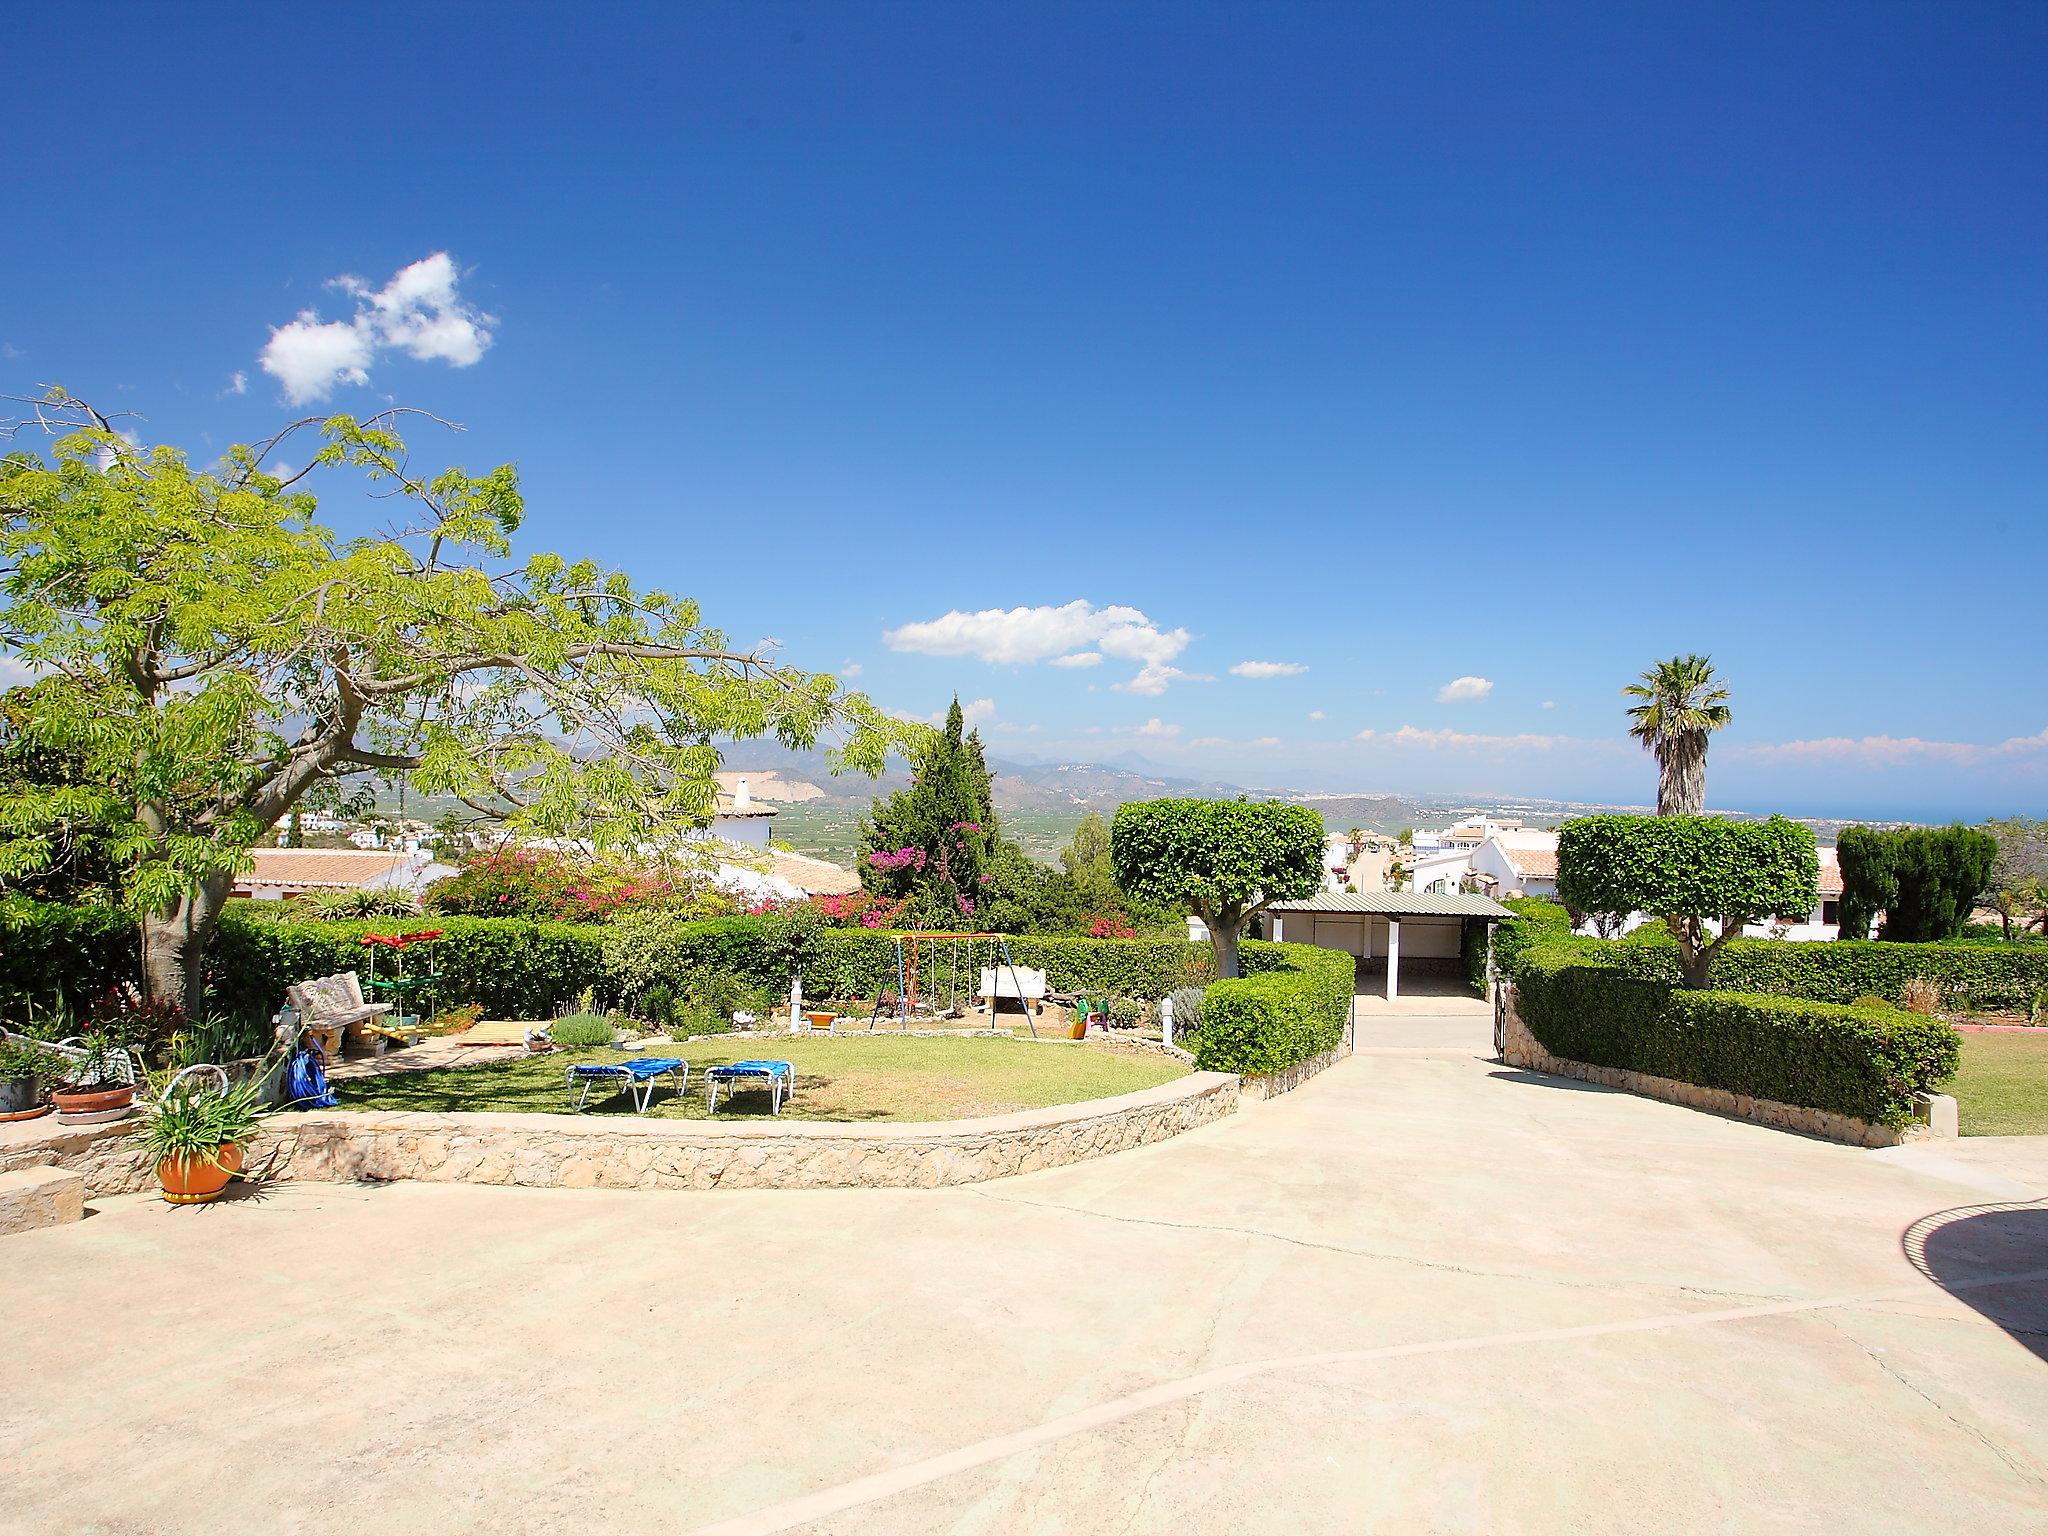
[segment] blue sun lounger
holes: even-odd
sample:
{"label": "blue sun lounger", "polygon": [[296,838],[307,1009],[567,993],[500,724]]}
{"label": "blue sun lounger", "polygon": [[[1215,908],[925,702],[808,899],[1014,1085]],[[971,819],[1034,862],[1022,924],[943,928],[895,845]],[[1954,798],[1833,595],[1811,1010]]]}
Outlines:
{"label": "blue sun lounger", "polygon": [[704,1076],[707,1082],[707,1112],[715,1112],[719,1084],[728,1084],[728,1097],[740,1082],[752,1079],[766,1079],[771,1095],[772,1114],[779,1114],[784,1097],[794,1091],[793,1064],[782,1060],[745,1060],[705,1069]]}
{"label": "blue sun lounger", "polygon": [[565,1070],[566,1085],[572,1093],[580,1082],[582,1091],[572,1108],[580,1113],[593,1086],[602,1082],[614,1082],[634,1102],[638,1113],[645,1114],[650,1106],[656,1078],[666,1075],[675,1080],[679,1094],[687,1088],[689,1067],[682,1058],[655,1058],[632,1059],[623,1063],[572,1065]]}

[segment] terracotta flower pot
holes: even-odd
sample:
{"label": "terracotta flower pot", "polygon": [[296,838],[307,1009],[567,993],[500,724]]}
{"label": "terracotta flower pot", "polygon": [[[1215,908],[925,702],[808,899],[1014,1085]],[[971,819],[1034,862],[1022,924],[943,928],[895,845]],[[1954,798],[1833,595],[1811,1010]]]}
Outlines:
{"label": "terracotta flower pot", "polygon": [[133,1103],[135,1090],[131,1084],[85,1089],[59,1089],[52,1095],[60,1121],[70,1124],[90,1124],[117,1120],[128,1114]]}
{"label": "terracotta flower pot", "polygon": [[224,1191],[232,1176],[242,1168],[244,1149],[240,1144],[225,1144],[213,1154],[183,1155],[166,1158],[158,1164],[157,1173],[166,1201],[170,1203],[200,1203],[214,1200]]}

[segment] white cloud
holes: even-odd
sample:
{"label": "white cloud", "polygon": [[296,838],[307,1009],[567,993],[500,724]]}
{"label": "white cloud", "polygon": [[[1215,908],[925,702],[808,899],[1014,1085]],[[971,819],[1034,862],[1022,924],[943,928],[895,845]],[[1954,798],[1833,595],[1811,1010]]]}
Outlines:
{"label": "white cloud", "polygon": [[43,669],[15,656],[0,653],[0,690],[27,686],[43,675]]}
{"label": "white cloud", "polygon": [[964,722],[971,727],[993,721],[997,715],[997,708],[994,699],[985,697],[967,701],[962,707]]}
{"label": "white cloud", "polygon": [[1307,718],[1312,721],[1324,721],[1327,717],[1325,711],[1318,709],[1309,712]]}
{"label": "white cloud", "polygon": [[1250,744],[1255,747],[1275,747],[1280,745],[1280,738],[1268,735],[1254,739]]}
{"label": "white cloud", "polygon": [[850,659],[842,663],[840,674],[847,678],[857,678],[862,675],[864,669],[861,663]]}
{"label": "white cloud", "polygon": [[1231,666],[1228,670],[1232,675],[1250,679],[1266,679],[1299,675],[1308,671],[1308,666],[1302,663],[1253,660],[1245,660]]}
{"label": "white cloud", "polygon": [[1153,738],[1170,738],[1178,736],[1183,728],[1178,724],[1165,723],[1158,717],[1152,717],[1144,724],[1136,728],[1136,733],[1141,736]]}
{"label": "white cloud", "polygon": [[2048,753],[2048,729],[2036,735],[2010,738],[1996,743],[1969,743],[1883,735],[1857,738],[1837,737],[1737,745],[1728,749],[1734,756],[1777,761],[1850,762],[1873,766],[1888,766],[1917,761],[1936,761],[1958,766],[1975,766],[2028,759]]}
{"label": "white cloud", "polygon": [[25,355],[22,350],[10,342],[0,342],[0,357],[9,360],[19,359]]}
{"label": "white cloud", "polygon": [[1479,676],[1465,675],[1452,680],[1438,689],[1436,696],[1437,702],[1458,702],[1485,699],[1490,693],[1494,685],[1490,680]]}
{"label": "white cloud", "polygon": [[1148,663],[1129,681],[1110,684],[1112,690],[1135,695],[1153,697],[1163,694],[1170,683],[1177,680],[1214,681],[1210,675],[1189,673],[1169,665]]}
{"label": "white cloud", "polygon": [[1185,628],[1163,629],[1139,609],[1121,604],[1099,608],[1078,598],[1068,604],[949,612],[933,620],[916,622],[886,631],[882,639],[893,650],[929,655],[973,656],[992,664],[1028,664],[1055,660],[1066,667],[1094,665],[1081,656],[1139,662],[1141,671],[1127,684],[1116,685],[1120,691],[1157,695],[1174,679],[1190,676],[1170,666],[1193,638]]}
{"label": "white cloud", "polygon": [[248,386],[248,376],[245,371],[237,370],[231,376],[225,394],[238,396],[246,394]]}
{"label": "white cloud", "polygon": [[288,324],[274,329],[259,358],[261,368],[279,380],[289,401],[299,404],[325,399],[338,384],[367,384],[368,371],[380,350],[401,350],[416,359],[444,361],[457,368],[475,365],[492,343],[495,318],[459,298],[459,271],[449,253],[437,252],[400,270],[381,288],[373,289],[365,280],[349,274],[334,279],[328,285],[356,300],[355,314],[343,320],[323,320],[315,309],[305,309]]}
{"label": "white cloud", "polygon": [[1546,710],[1550,710],[1556,707],[1554,700],[1543,700],[1540,708]]}
{"label": "white cloud", "polygon": [[1049,663],[1055,667],[1068,668],[1085,668],[1099,665],[1103,660],[1102,653],[1094,651],[1085,651],[1066,655],[1053,657]]}

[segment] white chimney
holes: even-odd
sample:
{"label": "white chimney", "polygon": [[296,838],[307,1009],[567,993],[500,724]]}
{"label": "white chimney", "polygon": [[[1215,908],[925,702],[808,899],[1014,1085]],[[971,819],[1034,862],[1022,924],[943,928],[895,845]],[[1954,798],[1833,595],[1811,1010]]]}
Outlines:
{"label": "white chimney", "polygon": [[751,797],[748,780],[743,776],[738,779],[733,799],[735,810],[743,811],[749,808],[751,804]]}

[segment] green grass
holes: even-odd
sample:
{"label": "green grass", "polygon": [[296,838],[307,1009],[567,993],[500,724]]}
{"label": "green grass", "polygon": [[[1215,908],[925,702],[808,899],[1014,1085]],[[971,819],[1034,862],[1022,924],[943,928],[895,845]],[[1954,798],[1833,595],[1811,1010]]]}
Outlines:
{"label": "green grass", "polygon": [[[706,1119],[700,1068],[752,1057],[789,1060],[797,1074],[797,1091],[782,1113],[798,1119],[849,1121],[927,1121],[982,1116],[1112,1096],[1159,1085],[1185,1074],[1186,1067],[1157,1053],[1095,1045],[1036,1044],[1001,1038],[865,1038],[833,1041],[783,1037],[751,1038],[705,1037],[672,1047],[652,1046],[643,1055],[683,1056],[692,1066],[689,1090],[679,1098],[662,1087],[649,1114],[667,1118]],[[341,1081],[334,1085],[342,1108],[352,1110],[570,1112],[563,1071],[570,1063],[623,1061],[616,1049],[561,1051],[498,1064]],[[767,1116],[768,1093],[744,1087],[734,1101],[721,1090],[718,1118]],[[594,1092],[585,1113],[632,1114],[624,1097]]]}
{"label": "green grass", "polygon": [[1964,1033],[1961,1069],[1946,1089],[1957,1099],[1962,1135],[2048,1135],[2048,1027],[2025,1033]]}

